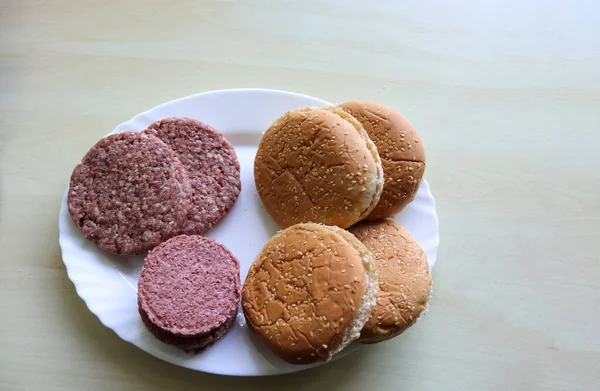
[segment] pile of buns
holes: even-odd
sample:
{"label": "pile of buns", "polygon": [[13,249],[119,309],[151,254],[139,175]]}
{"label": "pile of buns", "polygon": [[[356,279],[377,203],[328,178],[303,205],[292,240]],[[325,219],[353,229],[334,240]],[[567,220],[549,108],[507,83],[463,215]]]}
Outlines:
{"label": "pile of buns", "polygon": [[334,107],[306,108],[287,112],[274,122],[262,138],[255,159],[255,184],[266,210],[283,229],[268,241],[250,268],[242,290],[242,305],[248,326],[267,347],[287,362],[301,364],[328,360],[355,340],[366,343],[380,342],[399,335],[416,322],[427,306],[432,282],[425,253],[406,229],[390,220],[410,203],[416,194],[425,169],[425,153],[419,135],[405,117],[391,108],[372,102],[351,101]]}

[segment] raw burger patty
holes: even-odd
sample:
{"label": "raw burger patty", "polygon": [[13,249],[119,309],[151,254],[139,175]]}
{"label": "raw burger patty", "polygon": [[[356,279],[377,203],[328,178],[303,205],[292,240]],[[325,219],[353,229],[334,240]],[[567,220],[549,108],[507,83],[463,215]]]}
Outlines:
{"label": "raw burger patty", "polygon": [[139,312],[142,320],[147,329],[159,340],[163,342],[177,347],[191,353],[198,353],[207,348],[225,335],[232,325],[235,319],[235,314],[225,324],[214,330],[201,336],[195,337],[183,337],[168,333],[152,323],[145,312],[140,307]]}
{"label": "raw burger patty", "polygon": [[187,221],[181,233],[192,234],[202,234],[208,231],[225,216],[232,207],[241,191],[240,168],[234,149],[221,133],[200,121],[188,118],[166,118],[150,125],[144,132],[158,137],[173,149],[179,156],[189,175],[193,191],[192,206]]}
{"label": "raw burger patty", "polygon": [[170,239],[153,249],[145,259],[138,284],[138,300],[139,312],[146,327],[157,339],[188,351],[199,351],[222,337],[232,325],[236,315],[241,293],[239,262],[224,246],[211,239],[198,236],[181,235]]}
{"label": "raw burger patty", "polygon": [[175,152],[157,137],[137,132],[126,132],[111,135],[100,140],[84,157],[72,173],[68,195],[68,208],[74,222],[83,232],[86,238],[92,241],[101,249],[114,254],[136,254],[149,250],[165,240],[177,234],[185,221],[191,204],[192,189],[185,169]]}

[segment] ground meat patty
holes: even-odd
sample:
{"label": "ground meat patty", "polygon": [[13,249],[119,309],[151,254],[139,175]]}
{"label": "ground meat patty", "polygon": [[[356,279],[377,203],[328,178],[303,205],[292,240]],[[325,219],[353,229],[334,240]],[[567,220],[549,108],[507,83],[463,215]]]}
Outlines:
{"label": "ground meat patty", "polygon": [[198,236],[179,235],[163,243],[150,252],[145,259],[138,284],[138,305],[140,314],[147,329],[159,340],[189,351],[198,351],[222,337],[231,326],[236,315],[241,293],[239,262],[224,246],[211,239]]}
{"label": "ground meat patty", "polygon": [[83,232],[86,238],[92,241],[101,249],[114,254],[136,254],[149,250],[165,240],[177,234],[186,219],[190,208],[192,191],[187,173],[175,152],[159,139],[154,136],[137,132],[126,132],[108,136],[99,141],[84,157],[72,173],[68,195],[68,208],[74,222]]}
{"label": "ground meat patty", "polygon": [[203,234],[209,230],[226,215],[235,202],[241,190],[240,173],[240,166],[233,147],[220,132],[197,120],[186,118],[166,118],[150,125],[144,132],[158,137],[173,149],[179,156],[187,171],[190,178],[193,190],[193,201],[186,225],[181,233],[191,234]]}
{"label": "ground meat patty", "polygon": [[142,320],[147,329],[159,340],[163,342],[174,346],[191,353],[197,353],[201,352],[223,337],[230,329],[235,319],[235,313],[225,324],[206,334],[196,337],[185,337],[174,335],[163,330],[151,322],[146,314],[140,307],[139,312]]}

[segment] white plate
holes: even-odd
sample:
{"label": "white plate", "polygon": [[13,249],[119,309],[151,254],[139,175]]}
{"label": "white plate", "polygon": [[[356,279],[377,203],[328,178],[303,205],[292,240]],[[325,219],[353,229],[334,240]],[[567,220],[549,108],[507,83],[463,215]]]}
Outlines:
{"label": "white plate", "polygon": [[[137,281],[143,260],[142,256],[126,258],[108,255],[86,240],[69,216],[65,193],[59,216],[60,234],[59,238],[64,263],[79,295],[102,323],[113,330],[122,338],[154,356],[171,363],[195,370],[226,375],[269,375],[298,371],[311,367],[287,364],[268,352],[249,335],[241,310],[233,327],[226,336],[201,354],[190,355],[156,340],[144,327],[137,312]],[[241,165],[242,191],[233,209],[208,235],[229,248],[240,261],[242,282],[257,253],[278,228],[264,210],[254,186],[253,163],[256,150],[262,134],[276,118],[288,110],[309,106],[324,106],[330,104],[317,98],[281,91],[254,89],[241,89],[207,92],[183,98],[163,104],[143,113],[120,125],[112,132],[141,131],[154,121],[170,116],[185,116],[198,119],[219,129],[234,146]],[[396,219],[408,229],[425,250],[432,268],[436,260],[438,244],[438,224],[433,197],[427,183],[423,181],[416,198]],[[358,343],[342,352],[347,354],[357,349]]]}

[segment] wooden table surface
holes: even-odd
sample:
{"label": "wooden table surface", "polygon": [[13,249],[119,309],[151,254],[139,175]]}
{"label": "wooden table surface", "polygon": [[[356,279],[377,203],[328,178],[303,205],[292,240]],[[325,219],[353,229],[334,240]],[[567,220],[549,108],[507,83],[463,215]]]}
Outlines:
{"label": "wooden table surface", "polygon": [[[0,389],[5,390],[281,390],[586,390],[600,389],[600,173],[600,53],[600,9],[597,2],[537,1],[490,2],[300,1],[9,1],[0,2],[0,122],[1,136]],[[430,312],[416,327],[394,340],[308,372],[272,378],[230,378],[194,372],[161,361],[124,342],[96,319],[77,295],[61,261],[57,225],[59,205],[73,167],[96,140],[133,115],[166,101],[203,91],[238,87],[262,87],[300,92],[336,102],[354,99],[376,100],[402,111],[419,129],[428,153],[427,177],[436,198],[441,225],[441,243]]]}

